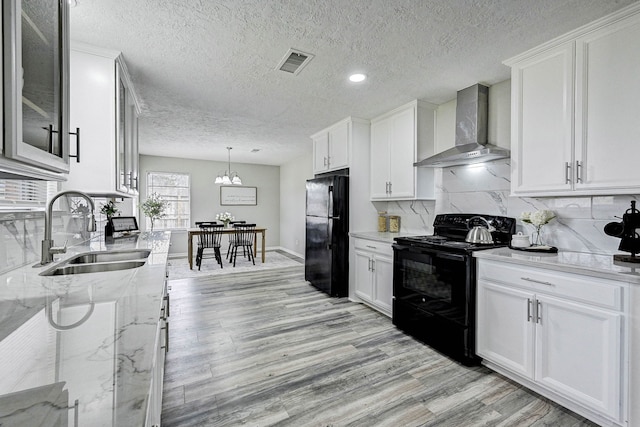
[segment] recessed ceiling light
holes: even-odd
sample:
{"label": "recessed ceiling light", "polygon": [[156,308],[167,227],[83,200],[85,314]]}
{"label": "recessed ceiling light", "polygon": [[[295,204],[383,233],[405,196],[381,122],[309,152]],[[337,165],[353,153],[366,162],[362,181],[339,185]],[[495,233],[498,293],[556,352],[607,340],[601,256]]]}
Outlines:
{"label": "recessed ceiling light", "polygon": [[362,74],[352,74],[349,78],[350,81],[353,82],[361,82],[365,80],[366,79],[366,75]]}

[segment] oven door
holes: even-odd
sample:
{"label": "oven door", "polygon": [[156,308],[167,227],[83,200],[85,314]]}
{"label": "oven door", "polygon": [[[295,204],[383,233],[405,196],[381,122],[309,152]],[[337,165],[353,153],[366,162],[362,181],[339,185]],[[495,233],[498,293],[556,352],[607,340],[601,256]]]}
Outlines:
{"label": "oven door", "polygon": [[441,318],[466,328],[473,323],[473,315],[471,306],[474,300],[472,285],[473,274],[471,254],[451,253],[436,249],[394,244],[394,257],[393,290],[394,300],[401,301],[403,305],[411,305],[427,314]]}

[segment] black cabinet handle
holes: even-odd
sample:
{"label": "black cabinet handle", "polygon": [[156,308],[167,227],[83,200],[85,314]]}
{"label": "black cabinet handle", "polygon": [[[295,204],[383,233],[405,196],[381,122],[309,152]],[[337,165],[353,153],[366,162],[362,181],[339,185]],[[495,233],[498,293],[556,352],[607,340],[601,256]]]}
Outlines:
{"label": "black cabinet handle", "polygon": [[76,162],[80,164],[80,129],[76,127],[76,132],[69,132],[70,135],[75,135],[76,137],[76,155],[73,155],[69,154],[69,157],[76,158]]}

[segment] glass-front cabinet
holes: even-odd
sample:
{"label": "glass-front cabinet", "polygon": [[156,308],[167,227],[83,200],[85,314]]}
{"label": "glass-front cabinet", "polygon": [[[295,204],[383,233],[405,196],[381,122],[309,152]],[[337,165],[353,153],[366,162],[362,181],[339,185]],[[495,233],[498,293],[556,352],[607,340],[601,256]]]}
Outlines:
{"label": "glass-front cabinet", "polygon": [[4,127],[3,156],[0,166],[1,171],[20,172],[42,178],[38,173],[49,174],[51,179],[64,179],[64,175],[69,169],[69,84],[68,61],[69,44],[68,29],[68,2],[61,0],[3,0],[2,6],[3,38]]}
{"label": "glass-front cabinet", "polygon": [[117,133],[117,150],[116,157],[117,179],[116,187],[117,191],[134,195],[138,195],[138,109],[136,99],[123,62],[119,61],[117,64],[117,106],[116,111]]}

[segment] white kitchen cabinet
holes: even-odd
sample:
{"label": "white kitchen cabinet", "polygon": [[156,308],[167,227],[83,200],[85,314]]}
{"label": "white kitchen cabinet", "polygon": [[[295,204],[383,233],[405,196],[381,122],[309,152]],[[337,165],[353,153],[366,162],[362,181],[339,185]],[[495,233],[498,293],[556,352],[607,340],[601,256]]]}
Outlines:
{"label": "white kitchen cabinet", "polygon": [[482,280],[478,285],[477,294],[477,345],[476,352],[483,357],[512,371],[531,379],[534,375],[533,352],[534,328],[530,318],[533,298],[531,292],[524,291]]}
{"label": "white kitchen cabinet", "polygon": [[349,117],[311,136],[313,143],[313,168],[314,174],[318,174],[331,171],[350,167],[352,147],[354,143],[354,138],[358,138],[359,132],[354,132],[354,126],[370,126],[368,121],[351,117]]}
{"label": "white kitchen cabinet", "polygon": [[640,39],[640,9],[637,5],[602,19],[505,62],[512,70],[512,194],[521,196],[579,195],[592,194],[636,194],[640,189],[640,177],[636,172],[636,160],[640,155],[640,145],[636,142],[640,129],[636,114],[640,109]]}
{"label": "white kitchen cabinet", "polygon": [[355,268],[355,295],[367,304],[386,315],[391,317],[392,307],[393,283],[393,252],[390,244],[366,239],[354,238]]}
{"label": "white kitchen cabinet", "polygon": [[43,0],[33,1],[7,0],[2,2],[3,44],[3,107],[4,117],[3,147],[0,159],[0,177],[54,180],[64,180],[70,161],[69,145],[68,82],[68,52],[69,41],[68,2],[56,0]]}
{"label": "white kitchen cabinet", "polygon": [[413,166],[414,162],[434,154],[435,116],[435,106],[421,101],[414,101],[376,118],[371,121],[371,159],[370,182],[371,200],[398,200],[433,199],[435,190],[432,168],[417,168]]}
{"label": "white kitchen cabinet", "polygon": [[151,381],[148,398],[145,425],[147,427],[159,427],[161,424],[161,417],[164,375],[164,367],[167,353],[169,349],[169,323],[168,318],[170,314],[169,297],[166,281],[165,282],[161,310],[156,332],[156,339],[155,352],[153,358],[153,364]]}
{"label": "white kitchen cabinet", "polygon": [[477,354],[484,358],[485,364],[544,395],[597,422],[606,422],[615,425],[625,425],[625,380],[626,376],[624,339],[625,323],[624,307],[625,285],[613,281],[488,260],[479,259],[478,266],[477,311]]}
{"label": "white kitchen cabinet", "polygon": [[70,91],[71,123],[74,128],[79,127],[82,132],[81,162],[71,164],[67,181],[63,185],[63,189],[72,189],[84,191],[91,194],[111,194],[127,196],[136,195],[137,181],[137,162],[138,152],[137,129],[138,103],[124,63],[119,52],[73,42],[71,49],[70,62],[71,72]]}

